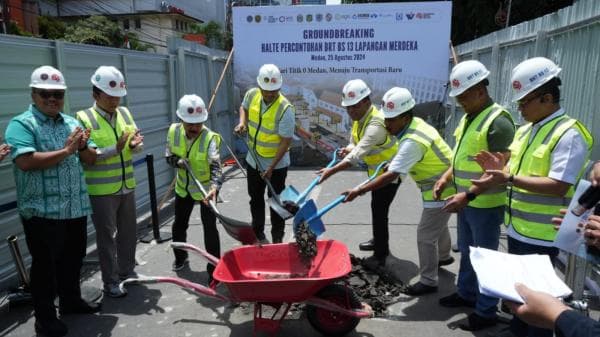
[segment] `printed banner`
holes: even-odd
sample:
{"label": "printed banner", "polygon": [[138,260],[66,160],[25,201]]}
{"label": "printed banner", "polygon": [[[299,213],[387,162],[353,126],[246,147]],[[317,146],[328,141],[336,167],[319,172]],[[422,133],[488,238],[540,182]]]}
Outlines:
{"label": "printed banner", "polygon": [[324,153],[330,152],[338,146],[347,144],[351,121],[340,103],[342,86],[349,80],[359,78],[364,80],[371,88],[373,102],[379,106],[382,95],[393,86],[408,87],[418,103],[428,103],[426,118],[435,125],[443,110],[431,102],[442,102],[446,94],[448,70],[451,11],[451,1],[440,2],[369,4],[326,6],[297,6],[233,7],[234,57],[234,82],[242,94],[248,89],[256,86],[256,76],[261,65],[268,63],[277,64],[283,75],[282,92],[296,107],[297,135],[307,145]]}

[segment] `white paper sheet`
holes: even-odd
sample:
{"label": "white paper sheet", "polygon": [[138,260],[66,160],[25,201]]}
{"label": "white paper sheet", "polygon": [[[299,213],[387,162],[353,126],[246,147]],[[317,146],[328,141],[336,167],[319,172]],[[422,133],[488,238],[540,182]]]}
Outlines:
{"label": "white paper sheet", "polygon": [[470,247],[470,255],[471,263],[477,275],[480,292],[486,295],[509,300],[520,303],[525,303],[515,289],[515,283],[521,283],[534,290],[545,292],[556,297],[564,297],[569,295],[573,292],[569,288],[556,274],[548,256],[535,254],[529,255],[515,255],[477,247]]}

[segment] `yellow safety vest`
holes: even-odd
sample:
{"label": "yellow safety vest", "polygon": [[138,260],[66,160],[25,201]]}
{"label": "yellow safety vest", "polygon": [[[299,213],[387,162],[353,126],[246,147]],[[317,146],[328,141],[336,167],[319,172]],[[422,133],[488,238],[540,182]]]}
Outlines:
{"label": "yellow safety vest", "polygon": [[[212,140],[216,141],[217,149],[220,150],[220,141],[221,137],[216,133],[204,126],[199,136],[193,142],[189,149],[186,148],[185,131],[181,123],[172,123],[168,132],[167,144],[171,153],[182,158],[187,158],[191,168],[195,176],[205,186],[210,180],[210,168],[208,156],[209,145]],[[176,194],[181,197],[186,197],[189,193],[194,200],[203,200],[202,194],[185,169],[177,168]]]}
{"label": "yellow safety vest", "polygon": [[[436,182],[447,170],[450,167],[452,158],[452,150],[440,135],[436,129],[418,117],[413,117],[411,122],[403,136],[399,139],[399,144],[405,139],[410,139],[426,147],[426,151],[422,159],[413,165],[409,172],[410,175],[421,190],[423,201],[434,201],[433,196],[433,187]],[[453,187],[446,188],[442,194],[441,200],[455,193],[455,189]]]}
{"label": "yellow safety vest", "polygon": [[288,100],[281,94],[268,108],[262,115],[261,112],[261,103],[263,99],[262,95],[259,89],[255,89],[255,92],[250,99],[248,115],[248,129],[249,143],[260,156],[267,158],[275,158],[281,139],[278,133],[279,128],[279,124],[287,108],[292,106]]}
{"label": "yellow safety vest", "polygon": [[[588,146],[588,155],[580,170],[577,180],[581,177],[587,163],[593,142],[593,138],[585,126],[578,121],[566,115],[562,115],[541,126],[532,140],[530,141],[532,126],[531,122],[519,128],[510,147],[511,157],[509,168],[511,174],[520,176],[547,177],[550,170],[552,152],[564,133],[572,128],[580,133]],[[565,196],[561,196],[534,193],[524,189],[513,186],[509,190],[505,215],[505,224],[511,224],[516,232],[525,237],[552,242],[557,234],[551,221],[552,217],[558,216],[560,208],[567,208],[574,193],[574,186],[570,187]]]}
{"label": "yellow safety vest", "polygon": [[[470,179],[479,179],[483,173],[482,169],[474,159],[475,155],[483,150],[489,150],[487,139],[489,127],[498,116],[504,115],[512,121],[512,117],[506,109],[498,104],[494,103],[478,114],[470,124],[466,126],[467,120],[466,115],[464,115],[454,133],[456,141],[454,149],[453,168],[453,172],[454,182],[457,192],[468,192],[472,184]],[[489,189],[477,196],[475,200],[469,202],[469,206],[479,208],[491,208],[505,205],[506,195],[506,189],[503,185]]]}
{"label": "yellow safety vest", "polygon": [[[389,161],[394,157],[398,150],[398,143],[396,138],[389,135],[386,130],[386,140],[382,144],[374,146],[362,159],[368,167],[368,172],[369,176],[372,175],[378,165],[384,161]],[[354,121],[352,127],[352,135],[354,143],[358,144],[362,138],[366,129],[366,127],[372,119],[380,126],[385,129],[384,117],[382,113],[372,105],[365,118],[360,121]],[[378,173],[378,175],[383,174],[383,170]]]}
{"label": "yellow safety vest", "polygon": [[[132,158],[132,152],[129,146],[130,138],[127,141],[122,151],[117,155],[101,160],[97,160],[94,165],[84,165],[84,170],[89,194],[93,196],[100,195],[110,195],[120,191],[124,184],[129,190],[135,188],[136,184],[134,173]],[[129,132],[132,136],[137,128],[128,109],[124,107],[117,108],[116,113],[116,128],[113,128],[109,121],[108,121],[92,107],[88,109],[77,112],[77,117],[81,122],[85,128],[91,129],[90,138],[99,148],[109,147],[117,144],[118,140],[124,132]]]}

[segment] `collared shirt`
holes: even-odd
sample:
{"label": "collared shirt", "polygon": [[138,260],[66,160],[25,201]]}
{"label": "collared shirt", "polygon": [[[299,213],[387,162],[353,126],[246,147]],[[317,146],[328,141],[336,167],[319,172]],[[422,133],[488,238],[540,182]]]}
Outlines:
{"label": "collared shirt", "polygon": [[[220,156],[215,139],[214,138],[210,140],[208,148],[208,156],[210,172],[210,180],[211,186],[202,184],[205,189],[214,188],[218,191],[221,187],[223,182],[222,175],[222,168],[221,163]],[[186,136],[184,137],[187,151],[188,153],[196,138],[190,139]],[[167,139],[167,144],[165,152],[165,157],[169,157],[173,155],[168,145],[169,141]]]}
{"label": "collared shirt", "polygon": [[[356,166],[362,159],[366,155],[371,151],[374,146],[382,144],[386,141],[387,134],[388,134],[387,130],[373,119],[365,126],[365,130],[362,137],[356,145],[351,133],[350,138],[350,143],[346,148],[352,150],[344,157],[343,161],[348,161],[351,165]],[[368,110],[358,122],[361,123],[368,117]]]}
{"label": "collared shirt", "polygon": [[[116,139],[115,144],[105,147],[96,149],[97,155],[97,160],[104,160],[111,157],[119,155],[116,148]],[[93,107],[105,120],[109,122],[113,129],[116,129],[116,113],[111,114],[107,112],[94,103]],[[129,189],[123,184],[122,188],[114,194],[126,194],[130,193],[134,191],[134,189]],[[136,147],[130,149],[134,153],[140,153],[143,149],[143,143],[139,143]]]}
{"label": "collared shirt", "polygon": [[[411,139],[404,139],[399,144],[398,151],[392,160],[388,168],[388,171],[399,174],[402,180],[404,180],[413,166],[423,158],[427,150],[425,146]],[[440,208],[444,206],[445,202],[441,201],[425,201],[423,204],[423,208]],[[396,135],[396,139],[401,139],[409,125],[407,125],[401,132]]]}
{"label": "collared shirt", "polygon": [[[565,132],[556,145],[551,155],[551,162],[548,177],[559,181],[573,185],[577,182],[578,175],[582,167],[586,164],[587,150],[587,144],[579,132],[572,128]],[[530,144],[541,127],[552,120],[565,114],[565,110],[561,108],[537,123],[533,124],[529,141]],[[508,235],[520,241],[541,245],[543,242],[525,237],[516,232],[510,223],[507,232]]]}
{"label": "collared shirt", "polygon": [[[17,202],[20,215],[27,219],[34,216],[51,219],[72,219],[86,216],[92,213],[83,170],[78,154],[74,154],[67,157],[53,167],[36,170],[24,171],[13,165],[15,179],[17,191]],[[56,119],[49,117],[38,110],[34,105],[30,105],[28,110],[13,118],[8,125],[5,136],[7,142],[11,147],[11,157],[13,161],[18,157],[26,153],[55,151],[64,148],[67,138],[76,127],[84,127],[74,118],[61,112]],[[95,146],[92,141],[88,141],[88,146]]]}
{"label": "collared shirt", "polygon": [[[295,128],[295,112],[292,106],[290,106],[285,109],[277,131],[278,135],[284,138],[289,138],[293,137]],[[257,88],[253,88],[247,91],[242,102],[242,107],[248,112],[252,97],[259,89]],[[287,167],[290,165],[290,156],[288,150],[274,168],[277,169]],[[266,169],[272,162],[273,158],[266,158],[259,155],[261,154],[255,153],[263,170]],[[271,104],[267,104],[261,99],[261,115],[266,112],[273,102]],[[256,168],[256,163],[250,154],[247,154],[246,159],[249,165]]]}

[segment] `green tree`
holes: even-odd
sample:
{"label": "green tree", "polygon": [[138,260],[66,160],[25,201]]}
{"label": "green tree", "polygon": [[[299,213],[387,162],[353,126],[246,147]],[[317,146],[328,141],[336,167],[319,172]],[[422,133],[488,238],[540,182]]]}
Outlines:
{"label": "green tree", "polygon": [[54,17],[46,16],[39,16],[38,19],[39,33],[42,38],[55,40],[56,39],[62,39],[64,36],[66,30],[66,26],[63,22],[58,19]]}
{"label": "green tree", "polygon": [[207,44],[209,47],[229,50],[232,45],[232,38],[230,33],[224,32],[221,27],[218,23],[213,21],[208,21],[210,22],[200,25],[192,24],[192,31],[197,34],[201,34],[205,36]]}
{"label": "green tree", "polygon": [[103,16],[93,16],[78,21],[74,24],[68,25],[65,32],[64,39],[71,42],[105,46],[120,47],[119,42],[122,42],[122,35],[120,29],[116,23]]}

